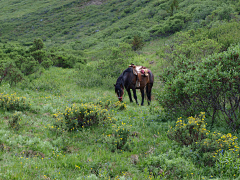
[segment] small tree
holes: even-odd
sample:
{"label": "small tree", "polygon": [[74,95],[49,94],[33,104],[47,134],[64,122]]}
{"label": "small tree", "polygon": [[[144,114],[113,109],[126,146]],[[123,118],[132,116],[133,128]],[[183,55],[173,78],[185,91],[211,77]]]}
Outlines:
{"label": "small tree", "polygon": [[43,39],[37,38],[39,39],[35,39],[32,46],[30,48],[30,52],[37,51],[35,50],[40,50],[44,48],[44,44],[42,40]]}
{"label": "small tree", "polygon": [[141,50],[144,44],[142,38],[138,36],[134,36],[134,38],[131,44],[132,44],[132,48],[134,51],[139,50]]}
{"label": "small tree", "polygon": [[169,13],[170,13],[170,16],[172,16],[175,8],[176,11],[178,8],[178,4],[179,4],[178,0],[173,0],[171,4],[170,5],[169,9],[165,10]]}

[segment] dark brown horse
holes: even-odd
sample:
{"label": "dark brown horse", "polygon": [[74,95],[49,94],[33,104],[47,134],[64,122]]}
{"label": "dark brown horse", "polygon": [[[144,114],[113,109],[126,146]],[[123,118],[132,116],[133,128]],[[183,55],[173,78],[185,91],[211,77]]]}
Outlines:
{"label": "dark brown horse", "polygon": [[124,86],[127,91],[129,96],[130,102],[133,102],[132,97],[130,90],[131,89],[132,89],[134,98],[135,99],[137,104],[138,104],[136,93],[136,89],[140,89],[142,98],[141,106],[142,105],[144,104],[144,89],[146,86],[146,92],[148,100],[148,105],[150,105],[151,97],[151,91],[154,81],[154,77],[151,71],[149,69],[148,74],[148,76],[141,76],[140,86],[136,86],[136,84],[138,77],[133,72],[133,68],[131,67],[127,68],[129,69],[124,70],[122,74],[119,76],[115,85],[115,91],[118,97],[119,101],[122,101],[122,97],[124,93]]}

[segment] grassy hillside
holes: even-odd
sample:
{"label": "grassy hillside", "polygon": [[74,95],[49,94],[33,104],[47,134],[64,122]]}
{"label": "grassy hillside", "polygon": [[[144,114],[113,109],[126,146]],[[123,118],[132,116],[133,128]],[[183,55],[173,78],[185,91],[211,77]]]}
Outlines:
{"label": "grassy hillside", "polygon": [[0,16],[1,28],[0,26],[2,42],[18,41],[27,46],[35,38],[42,38],[45,42],[47,46],[56,46],[63,45],[75,49],[86,49],[90,47],[95,47],[102,48],[108,46],[115,46],[120,42],[130,42],[134,36],[140,36],[146,41],[171,34],[182,29],[194,29],[208,25],[212,26],[213,22],[231,19],[238,10],[236,1],[223,1],[219,0],[211,1],[194,1],[178,0],[176,5],[171,1],[159,0],[144,1],[140,0],[132,1],[119,1],[115,0],[107,1],[40,1],[39,2],[31,1],[24,2],[20,1],[1,1],[1,12]]}
{"label": "grassy hillside", "polygon": [[[240,27],[239,22],[240,2],[231,0],[214,0],[210,1],[198,0],[135,0],[81,1],[75,0],[61,1],[57,0],[33,1],[11,1],[1,0],[0,5],[0,125],[0,179],[117,179],[121,180],[162,179],[240,179],[239,130],[240,104],[239,96],[240,70],[240,45]],[[151,105],[138,106],[134,103],[130,103],[126,91],[122,103],[118,102],[113,88],[117,78],[130,63],[142,65],[151,69],[155,76]],[[137,92],[138,100],[142,97]]]}

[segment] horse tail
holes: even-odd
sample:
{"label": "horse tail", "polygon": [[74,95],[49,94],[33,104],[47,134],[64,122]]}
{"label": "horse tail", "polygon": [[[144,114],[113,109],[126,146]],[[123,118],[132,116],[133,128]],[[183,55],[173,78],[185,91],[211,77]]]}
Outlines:
{"label": "horse tail", "polygon": [[154,76],[152,72],[151,71],[151,70],[148,71],[149,75],[149,83],[152,84],[154,83]]}

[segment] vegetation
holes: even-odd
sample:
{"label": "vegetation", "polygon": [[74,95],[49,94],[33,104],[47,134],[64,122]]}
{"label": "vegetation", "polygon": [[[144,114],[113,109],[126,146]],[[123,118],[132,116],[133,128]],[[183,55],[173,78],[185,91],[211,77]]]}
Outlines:
{"label": "vegetation", "polygon": [[[240,105],[239,92],[240,48],[239,1],[228,0],[196,1],[182,0],[139,0],[79,1],[73,0],[63,1],[57,0],[47,1],[10,1],[2,0],[0,10],[0,130],[0,179],[122,179],[126,180],[149,179],[240,179],[239,130]],[[129,102],[127,93],[124,94],[124,102],[119,102],[113,90],[117,77],[132,63],[149,67],[155,76],[151,106],[140,106]],[[138,98],[141,92],[137,92]]]}

